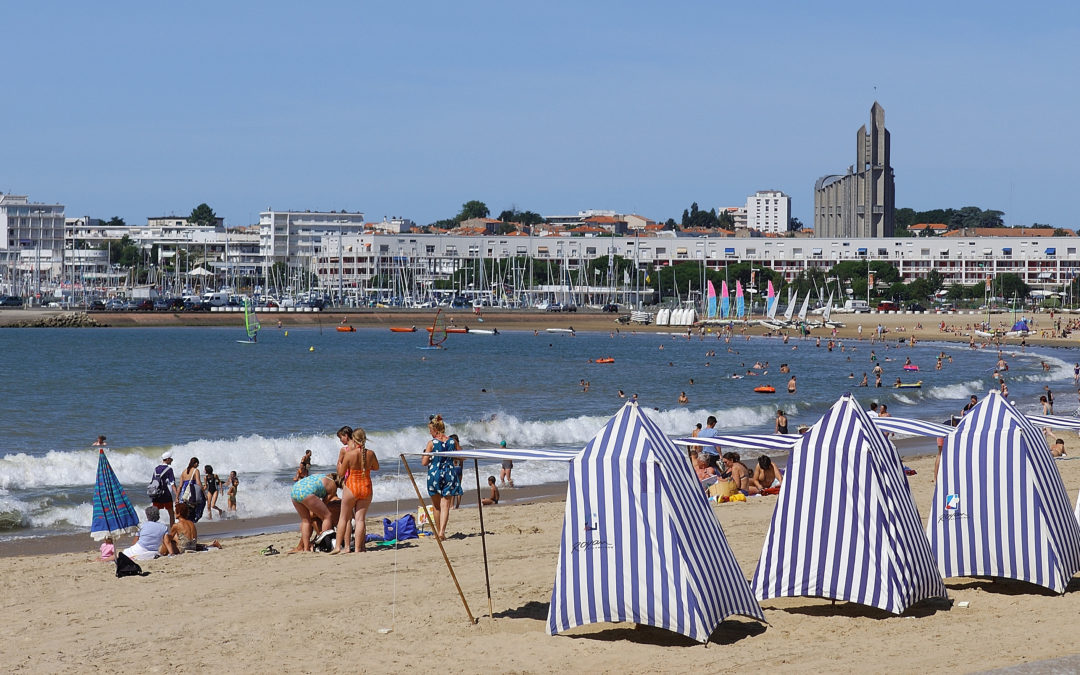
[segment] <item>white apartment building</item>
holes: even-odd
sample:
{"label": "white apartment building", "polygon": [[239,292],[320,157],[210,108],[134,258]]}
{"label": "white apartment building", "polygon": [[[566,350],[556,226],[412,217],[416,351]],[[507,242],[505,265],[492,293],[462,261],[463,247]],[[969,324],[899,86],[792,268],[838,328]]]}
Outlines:
{"label": "white apartment building", "polygon": [[852,239],[688,237],[666,232],[658,236],[616,236],[590,237],[531,236],[384,235],[371,233],[341,238],[341,256],[335,241],[312,264],[323,288],[369,288],[373,279],[382,273],[406,274],[421,281],[449,278],[454,272],[479,260],[490,268],[492,262],[524,257],[562,262],[575,271],[596,258],[613,254],[634,261],[640,271],[694,261],[715,270],[743,261],[780,272],[788,282],[813,267],[825,271],[842,261],[887,261],[899,270],[903,282],[925,277],[934,269],[944,277],[946,286],[956,283],[970,286],[1005,273],[1015,274],[1035,289],[1059,291],[1080,273],[1080,237],[982,237],[878,238]]}
{"label": "white apartment building", "polygon": [[791,207],[791,198],[779,190],[762,190],[747,198],[746,209],[746,227],[765,233],[787,233],[789,226]]}
{"label": "white apartment building", "polygon": [[363,233],[365,229],[364,214],[359,212],[276,211],[269,209],[260,214],[260,247],[263,256],[272,262],[282,262],[292,268],[306,267],[322,252],[323,240],[330,237],[338,238]]}

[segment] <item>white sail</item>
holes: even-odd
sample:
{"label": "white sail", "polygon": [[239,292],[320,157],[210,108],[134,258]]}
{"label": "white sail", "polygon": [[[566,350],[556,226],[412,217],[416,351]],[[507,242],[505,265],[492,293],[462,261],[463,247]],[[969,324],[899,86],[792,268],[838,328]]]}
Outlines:
{"label": "white sail", "polygon": [[807,316],[808,303],[811,295],[808,291],[801,306],[797,317],[799,321],[805,323]]}
{"label": "white sail", "polygon": [[771,322],[775,322],[775,317],[779,302],[779,297],[775,295],[771,304],[768,309],[767,316],[767,320]]}
{"label": "white sail", "polygon": [[794,312],[794,308],[797,301],[798,292],[796,290],[793,299],[789,292],[789,297],[788,304],[785,311],[784,318],[785,323],[790,323],[792,320]]}
{"label": "white sail", "polygon": [[830,320],[833,300],[833,295],[830,291],[830,294],[828,300],[823,312],[823,319],[822,317],[823,324],[827,324]]}

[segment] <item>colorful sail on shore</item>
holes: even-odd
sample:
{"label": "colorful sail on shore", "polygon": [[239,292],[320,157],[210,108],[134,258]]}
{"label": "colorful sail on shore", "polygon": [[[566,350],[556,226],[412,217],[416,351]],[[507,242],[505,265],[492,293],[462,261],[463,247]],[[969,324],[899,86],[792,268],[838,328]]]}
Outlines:
{"label": "colorful sail on shore", "polygon": [[775,295],[774,288],[771,279],[769,279],[767,287],[766,314],[769,319],[774,319],[777,303],[777,299]]}
{"label": "colorful sail on shore", "polygon": [[707,283],[707,301],[706,318],[715,318],[717,314],[717,300],[715,287],[710,279]]}
{"label": "colorful sail on shore", "polygon": [[743,291],[740,280],[736,280],[736,318],[743,318],[745,314],[745,301],[743,295]]}
{"label": "colorful sail on shore", "polygon": [[730,315],[730,308],[729,291],[726,280],[722,284],[721,292],[720,311],[720,318],[728,318]]}

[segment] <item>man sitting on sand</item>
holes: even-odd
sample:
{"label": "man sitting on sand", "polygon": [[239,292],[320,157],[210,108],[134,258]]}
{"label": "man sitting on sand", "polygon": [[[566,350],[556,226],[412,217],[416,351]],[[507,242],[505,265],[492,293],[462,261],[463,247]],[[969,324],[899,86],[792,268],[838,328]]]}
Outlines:
{"label": "man sitting on sand", "polygon": [[1064,440],[1058,437],[1050,447],[1051,453],[1053,457],[1057,458],[1066,457],[1065,447]]}
{"label": "man sitting on sand", "polygon": [[751,494],[769,488],[780,487],[782,483],[782,475],[778,467],[773,463],[769,457],[764,455],[758,458],[757,466],[754,471],[754,474],[750,481],[750,488]]}

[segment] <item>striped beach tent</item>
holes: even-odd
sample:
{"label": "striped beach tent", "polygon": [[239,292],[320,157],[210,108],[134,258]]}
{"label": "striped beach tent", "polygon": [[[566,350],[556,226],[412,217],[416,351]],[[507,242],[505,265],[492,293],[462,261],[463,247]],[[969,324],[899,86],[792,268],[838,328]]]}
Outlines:
{"label": "striped beach tent", "polygon": [[1026,581],[1062,593],[1071,578],[1080,568],[1080,529],[1061,478],[1043,436],[1031,421],[996,391],[992,391],[961,419],[955,431],[945,440],[927,533],[941,573],[946,578],[962,576],[992,576]]}
{"label": "striped beach tent", "polygon": [[936,566],[896,450],[849,393],[838,400],[792,447],[784,480],[752,584],[758,600],[781,597],[822,597],[867,605],[898,614],[922,599],[946,597],[946,589]]}
{"label": "striped beach tent", "polygon": [[636,403],[627,402],[570,463],[568,489],[559,559],[549,612],[547,631],[553,635],[577,626],[600,622],[631,622],[663,628],[705,643],[723,619],[736,613],[764,621],[764,615],[730,549],[723,532],[686,457],[642,411]]}

